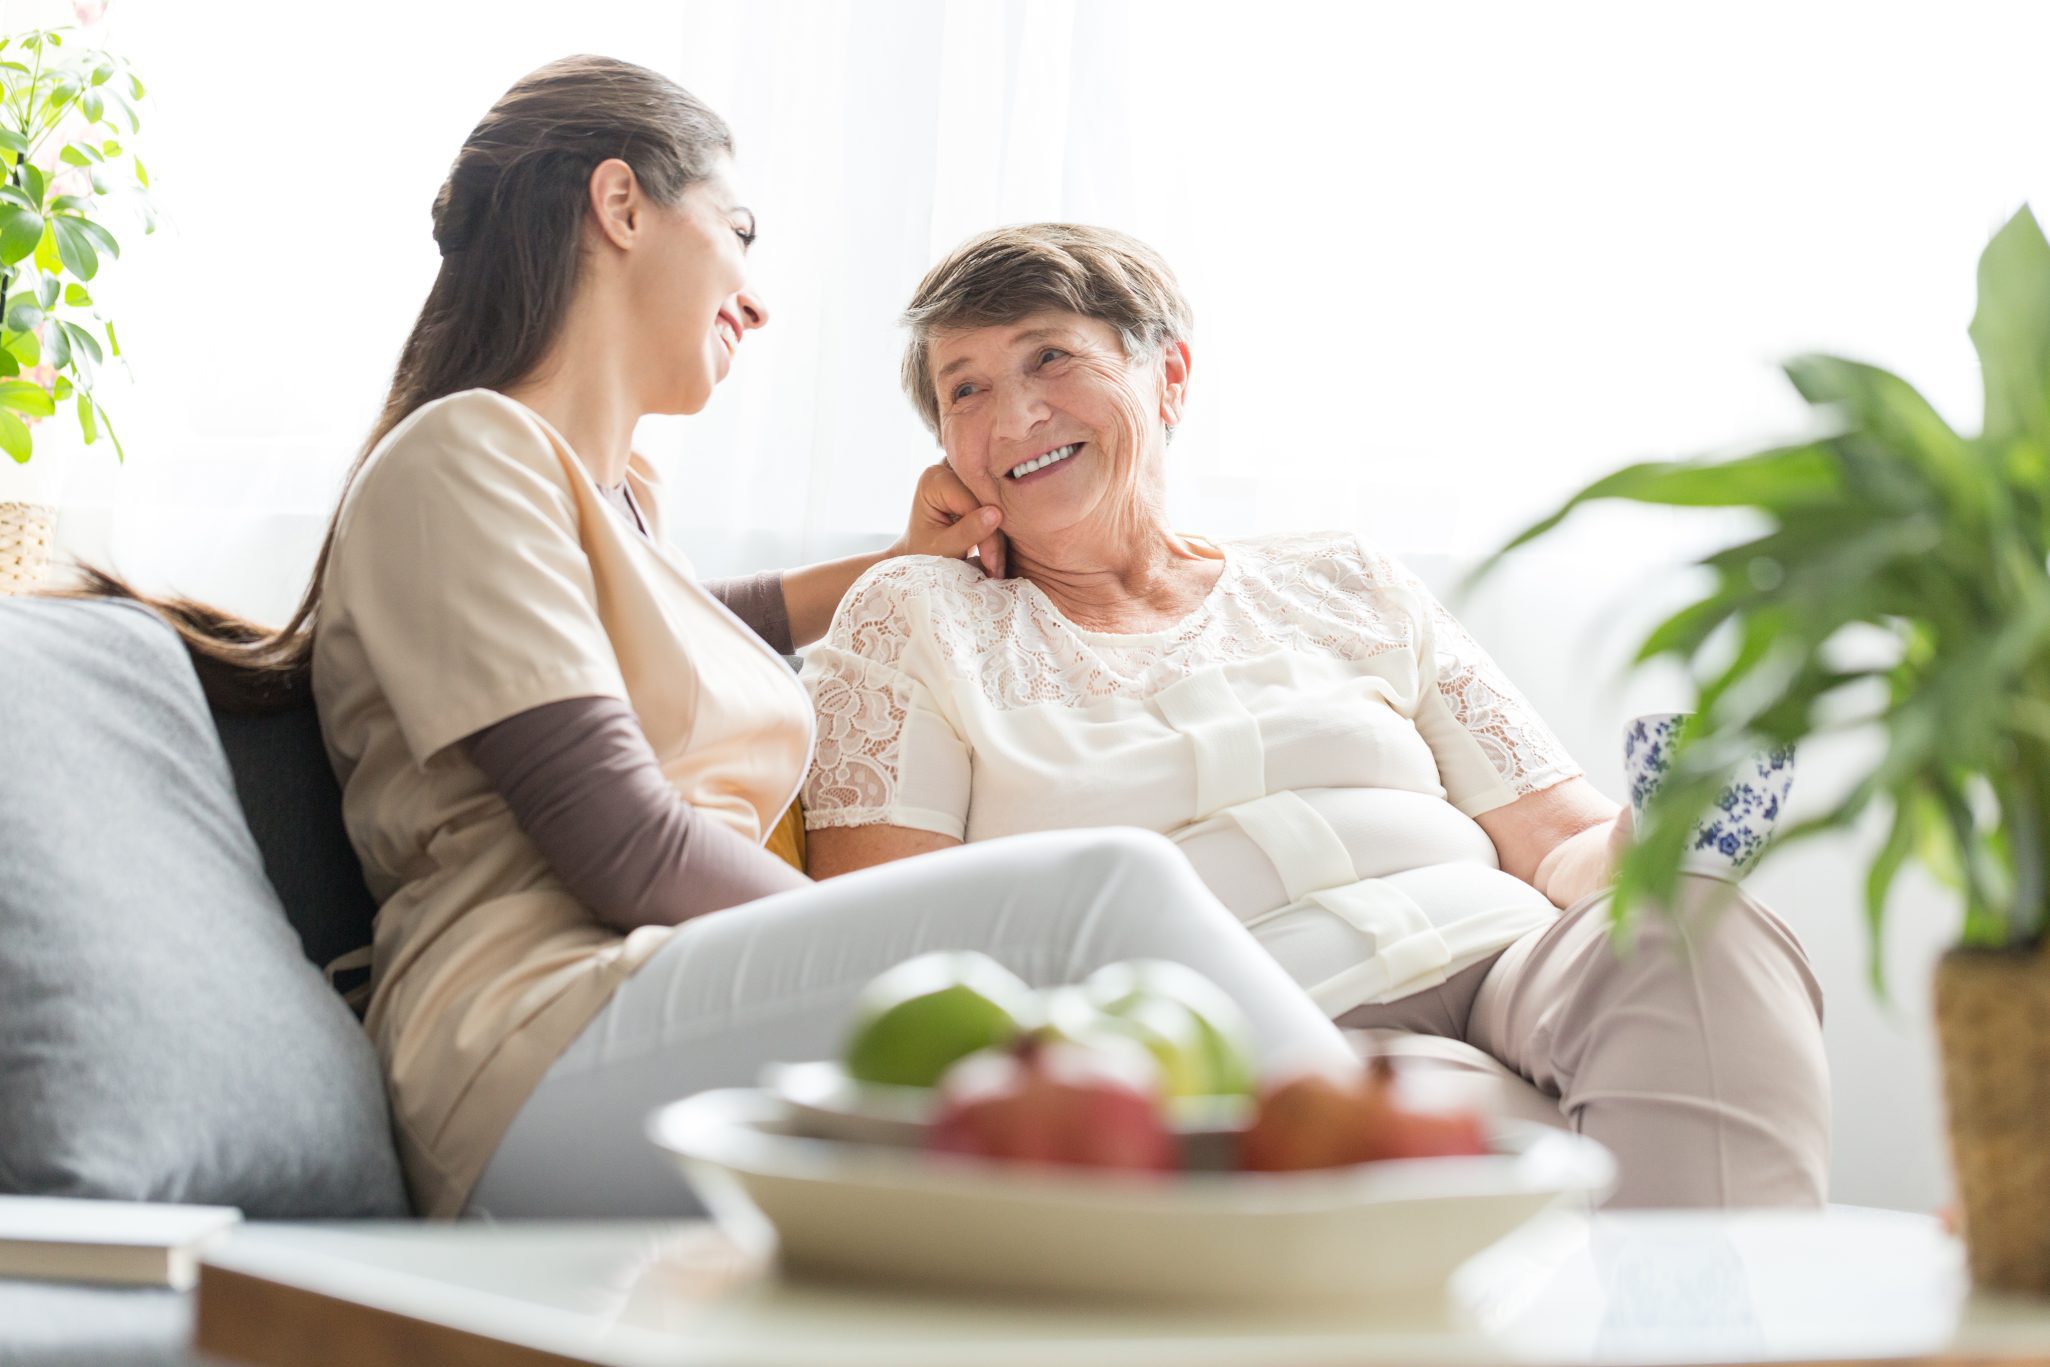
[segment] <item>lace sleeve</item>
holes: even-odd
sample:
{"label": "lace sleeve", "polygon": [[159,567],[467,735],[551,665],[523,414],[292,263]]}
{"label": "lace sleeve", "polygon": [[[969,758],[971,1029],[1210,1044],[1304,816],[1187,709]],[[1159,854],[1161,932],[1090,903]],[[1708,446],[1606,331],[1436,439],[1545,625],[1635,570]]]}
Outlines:
{"label": "lace sleeve", "polygon": [[816,747],[802,793],[807,829],[891,824],[962,838],[966,830],[969,767],[968,749],[940,707],[935,694],[945,692],[934,652],[920,648],[920,614],[913,586],[888,567],[857,583],[837,613],[827,637],[808,657],[802,673],[817,716]]}
{"label": "lace sleeve", "polygon": [[[1413,599],[1419,614],[1419,671],[1434,696],[1428,709],[1420,705],[1419,726],[1437,754],[1448,798],[1470,816],[1583,774],[1562,743],[1487,652],[1414,573],[1393,558],[1369,553],[1370,565],[1378,561],[1376,577],[1392,583]],[[1427,714],[1435,714],[1441,725],[1427,725]]]}

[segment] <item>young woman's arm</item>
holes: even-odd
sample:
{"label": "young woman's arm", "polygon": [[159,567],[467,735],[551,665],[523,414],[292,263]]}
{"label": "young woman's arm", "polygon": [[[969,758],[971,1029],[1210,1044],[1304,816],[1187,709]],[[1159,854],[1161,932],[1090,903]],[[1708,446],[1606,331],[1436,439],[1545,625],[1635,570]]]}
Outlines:
{"label": "young woman's arm", "polygon": [[653,924],[674,924],[810,882],[787,863],[691,807],[669,784],[629,705],[614,697],[586,697],[545,704],[486,727],[462,741],[466,754],[483,771],[559,879],[596,918],[619,932]]}
{"label": "young woman's arm", "polygon": [[741,578],[702,581],[703,586],[777,653],[787,656],[795,653],[795,644],[792,640],[782,573],[771,571]]}

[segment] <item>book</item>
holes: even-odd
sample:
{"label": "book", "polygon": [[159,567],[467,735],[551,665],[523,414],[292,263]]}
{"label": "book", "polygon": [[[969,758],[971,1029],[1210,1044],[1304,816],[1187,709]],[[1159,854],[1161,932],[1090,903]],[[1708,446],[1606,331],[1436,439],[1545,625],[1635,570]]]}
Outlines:
{"label": "book", "polygon": [[241,1211],[230,1207],[62,1198],[0,1196],[0,1277],[163,1286],[184,1290],[195,1284],[199,1255],[242,1220]]}

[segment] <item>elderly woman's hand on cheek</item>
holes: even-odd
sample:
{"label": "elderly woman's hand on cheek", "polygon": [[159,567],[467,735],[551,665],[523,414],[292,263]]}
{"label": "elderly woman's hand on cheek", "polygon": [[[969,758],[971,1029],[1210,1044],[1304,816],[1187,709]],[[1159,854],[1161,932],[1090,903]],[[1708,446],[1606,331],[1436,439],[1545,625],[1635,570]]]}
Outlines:
{"label": "elderly woman's hand on cheek", "polygon": [[1000,530],[1001,512],[993,506],[982,505],[944,461],[923,470],[917,486],[906,531],[889,550],[890,555],[922,554],[961,559],[975,552],[986,575],[1001,579],[1005,572],[1005,540]]}

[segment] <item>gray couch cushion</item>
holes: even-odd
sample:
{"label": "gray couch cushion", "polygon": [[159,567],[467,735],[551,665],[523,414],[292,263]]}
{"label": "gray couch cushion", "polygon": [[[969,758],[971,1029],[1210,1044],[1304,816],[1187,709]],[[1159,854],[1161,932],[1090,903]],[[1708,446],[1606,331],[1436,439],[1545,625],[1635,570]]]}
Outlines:
{"label": "gray couch cushion", "polygon": [[228,1204],[267,1218],[404,1214],[406,1210],[380,1072],[362,1028],[305,957],[265,874],[192,668],[173,633],[144,609],[124,604],[0,599],[0,1191]]}
{"label": "gray couch cushion", "polygon": [[240,801],[267,875],[313,964],[325,966],[344,954],[370,944],[376,908],[343,824],[340,790],[326,754],[315,709],[310,703],[292,710],[265,716],[214,716]]}

